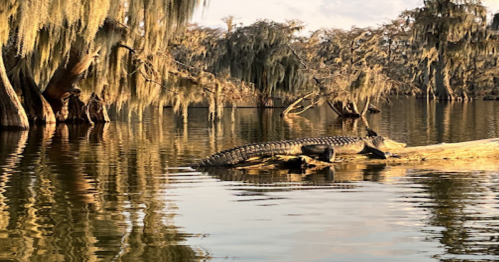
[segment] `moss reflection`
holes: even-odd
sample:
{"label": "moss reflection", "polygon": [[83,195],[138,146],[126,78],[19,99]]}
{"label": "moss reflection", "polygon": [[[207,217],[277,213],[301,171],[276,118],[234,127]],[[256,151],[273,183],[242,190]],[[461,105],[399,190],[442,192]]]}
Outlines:
{"label": "moss reflection", "polygon": [[491,191],[490,184],[490,178],[479,173],[465,172],[431,172],[414,181],[425,186],[424,189],[429,195],[429,201],[421,204],[422,208],[428,209],[431,214],[428,219],[428,224],[432,228],[426,231],[438,240],[445,246],[447,254],[458,255],[484,254],[493,255],[499,255],[498,240],[494,237],[499,231],[497,227],[493,226],[488,226],[488,224],[494,224],[487,208],[490,202],[488,199],[497,195]]}
{"label": "moss reflection", "polygon": [[0,227],[0,260],[35,261],[191,261],[200,258],[200,253],[180,243],[190,234],[182,233],[173,223],[176,207],[172,201],[165,198],[164,191],[168,183],[167,178],[152,174],[162,174],[165,167],[162,136],[144,126],[134,129],[124,126],[111,127],[107,125],[87,126],[58,125],[35,129],[22,133],[0,132],[2,144],[0,158],[2,173],[0,202]]}

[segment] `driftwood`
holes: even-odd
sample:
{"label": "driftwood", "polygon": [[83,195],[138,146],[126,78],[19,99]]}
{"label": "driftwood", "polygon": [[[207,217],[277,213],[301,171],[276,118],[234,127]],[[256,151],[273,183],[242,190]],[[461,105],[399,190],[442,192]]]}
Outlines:
{"label": "driftwood", "polygon": [[400,156],[397,158],[389,158],[387,162],[400,162],[419,161],[442,160],[470,159],[479,158],[488,158],[492,157],[499,158],[499,138],[494,138],[488,139],[456,143],[446,143],[434,145],[413,147],[404,148],[392,153],[394,153]]}
{"label": "driftwood", "polygon": [[422,163],[429,163],[437,161],[447,161],[451,160],[470,161],[477,159],[490,158],[499,158],[499,138],[488,139],[456,143],[447,143],[425,146],[421,146],[404,148],[391,152],[392,156],[387,159],[377,159],[368,154],[368,155],[357,154],[337,156],[335,163],[329,163],[313,159],[307,156],[276,156],[268,158],[257,158],[248,160],[243,164],[235,167],[239,169],[268,168],[280,168],[284,167],[307,168],[321,168],[331,166],[337,163],[357,163],[376,164],[383,163],[390,164],[417,163],[418,165]]}
{"label": "driftwood", "polygon": [[[317,104],[317,101],[314,101],[312,98],[311,104],[305,107],[300,104],[302,101],[310,96],[316,94],[313,92],[297,99],[293,102],[281,113],[281,117],[284,117],[288,115],[297,115],[302,113],[309,109]],[[301,111],[297,112],[291,112],[299,109],[303,109]]]}

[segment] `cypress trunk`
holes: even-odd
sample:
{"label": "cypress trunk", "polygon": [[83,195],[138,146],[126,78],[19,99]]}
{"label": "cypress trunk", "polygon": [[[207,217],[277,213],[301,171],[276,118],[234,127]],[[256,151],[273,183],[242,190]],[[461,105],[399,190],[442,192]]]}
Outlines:
{"label": "cypress trunk", "polygon": [[35,123],[48,124],[55,123],[56,119],[52,109],[50,105],[43,96],[38,86],[35,82],[33,78],[25,66],[21,71],[19,75],[19,85],[22,90],[24,98],[24,103],[25,107],[28,117],[29,121]]}
{"label": "cypress trunk", "polygon": [[99,96],[94,93],[92,93],[91,97],[87,105],[88,111],[89,114],[92,121],[96,123],[105,123],[110,122],[110,119],[106,108],[105,101],[99,97]]}
{"label": "cypress trunk", "polygon": [[[84,55],[83,56],[79,50],[71,50],[70,58],[67,64],[61,64],[52,77],[43,93],[43,95],[47,100],[51,106],[55,115],[56,115],[57,121],[64,121],[69,117],[68,108],[68,98],[75,89],[75,85],[83,78],[83,73],[89,68],[100,49],[99,48],[95,51]],[[79,112],[75,112],[76,115]]]}
{"label": "cypress trunk", "polygon": [[257,107],[262,108],[272,108],[274,107],[274,103],[271,97],[270,97],[263,95],[259,94],[257,98]]}
{"label": "cypress trunk", "polygon": [[450,101],[454,100],[454,93],[450,85],[450,82],[448,68],[445,61],[445,51],[439,51],[439,56],[435,70],[435,83],[437,95],[439,100],[443,100]]}
{"label": "cypress trunk", "polygon": [[68,122],[77,123],[86,123],[93,124],[93,121],[91,119],[89,112],[88,107],[80,98],[80,93],[78,92],[73,92],[73,93],[68,99],[68,113],[69,111],[68,117],[66,121]]}
{"label": "cypress trunk", "polygon": [[29,123],[28,118],[19,98],[15,92],[8,78],[3,58],[2,52],[2,48],[0,46],[0,127],[11,127],[25,129],[29,129]]}
{"label": "cypress trunk", "polygon": [[421,98],[426,99],[432,99],[434,98],[434,94],[431,81],[431,74],[432,66],[428,64],[428,58],[426,58],[425,61],[426,66],[425,66],[421,85],[421,89],[423,93],[421,94]]}

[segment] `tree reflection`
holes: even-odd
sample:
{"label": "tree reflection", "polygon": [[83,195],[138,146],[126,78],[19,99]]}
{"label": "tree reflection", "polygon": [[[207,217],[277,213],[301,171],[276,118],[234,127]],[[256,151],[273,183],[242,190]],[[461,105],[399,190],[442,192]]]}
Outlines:
{"label": "tree reflection", "polygon": [[[364,124],[343,122],[335,125],[336,117],[321,107],[307,111],[300,117],[281,119],[277,109],[259,119],[258,112],[252,109],[235,110],[214,122],[207,121],[204,108],[197,114],[191,112],[187,124],[166,109],[162,117],[146,110],[144,121],[138,122],[132,117],[125,122],[117,121],[107,125],[81,126],[64,125],[32,128],[29,132],[0,132],[0,260],[37,261],[148,261],[211,260],[210,252],[183,244],[195,236],[175,224],[179,208],[172,192],[179,186],[173,176],[186,176],[181,169],[197,159],[221,150],[248,143],[311,136],[363,134]],[[328,169],[243,170],[225,169],[205,170],[210,176],[225,181],[235,181],[242,193],[323,189],[349,192],[366,185],[365,181],[382,184],[394,183],[391,177],[400,177],[424,167],[433,170],[446,170],[447,173],[426,172],[412,181],[424,186],[424,193],[431,197],[420,201],[431,216],[428,221],[430,238],[437,239],[447,247],[450,254],[483,254],[498,255],[497,246],[497,219],[491,215],[497,210],[497,180],[491,181],[492,174],[497,174],[497,163],[488,163],[485,175],[462,171],[470,164],[459,166],[453,162],[446,166],[422,163],[409,167],[355,165],[339,163]],[[477,112],[495,109],[493,104],[470,103],[463,112],[467,117],[454,117],[459,107],[437,108],[442,111],[436,115],[437,105],[422,105],[411,100],[404,112],[383,108],[384,115],[366,116],[375,130],[396,140],[417,144],[427,144],[438,139],[462,139],[464,126],[473,126],[465,132],[472,133],[467,140],[488,134],[496,134],[497,125],[487,123],[486,118],[479,118]],[[438,121],[449,121],[449,128],[436,127]],[[448,173],[452,167],[458,171],[457,175]],[[489,106],[488,110],[478,109],[482,105]],[[479,170],[484,170],[484,163],[480,163]],[[497,116],[495,111],[488,115]]]}
{"label": "tree reflection", "polygon": [[425,186],[424,190],[428,193],[429,199],[427,203],[422,203],[421,207],[427,209],[431,214],[428,220],[428,225],[432,227],[426,231],[433,237],[437,239],[445,246],[447,254],[458,255],[475,254],[480,254],[499,255],[499,249],[497,244],[498,240],[490,236],[495,236],[499,231],[496,226],[487,226],[494,224],[488,210],[489,201],[487,200],[491,195],[488,178],[480,174],[464,172],[455,173],[451,172],[439,172],[435,173],[430,173],[420,178],[414,180]]}
{"label": "tree reflection", "polygon": [[109,133],[110,125],[83,126],[59,125],[33,128],[29,132],[0,132],[1,147],[0,166],[2,173],[0,202],[0,243],[5,243],[0,248],[0,259],[25,261],[190,261],[202,257],[209,258],[180,243],[191,235],[179,231],[173,222],[176,206],[172,201],[165,198],[164,191],[168,181],[151,174],[162,174],[165,167],[161,152],[166,143],[161,141],[165,136],[139,126],[135,130],[115,126],[112,134]]}

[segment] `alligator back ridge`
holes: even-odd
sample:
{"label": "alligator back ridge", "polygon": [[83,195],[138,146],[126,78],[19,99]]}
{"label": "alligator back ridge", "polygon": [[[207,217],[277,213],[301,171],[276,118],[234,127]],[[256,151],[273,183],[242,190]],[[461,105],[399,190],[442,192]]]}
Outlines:
{"label": "alligator back ridge", "polygon": [[330,136],[328,137],[308,138],[304,138],[292,140],[287,140],[266,142],[249,144],[229,149],[219,152],[204,159],[194,165],[199,167],[214,166],[234,165],[245,161],[254,157],[267,157],[275,155],[296,155],[301,153],[301,147],[308,145],[328,145],[333,147],[337,153],[342,153],[342,149],[347,148],[348,145],[359,145],[349,150],[359,150],[363,148],[365,138],[345,136]]}

